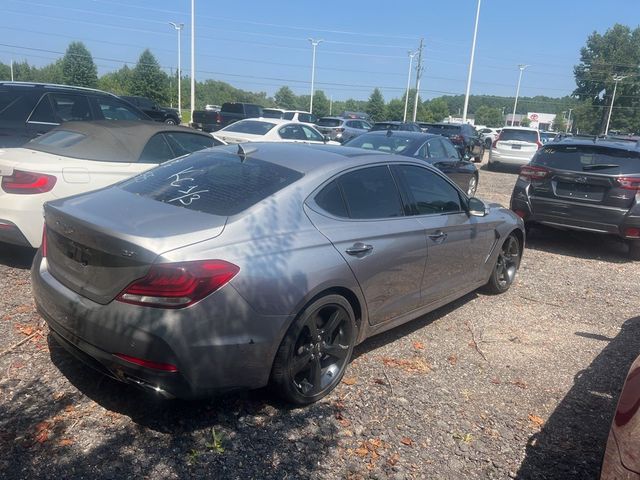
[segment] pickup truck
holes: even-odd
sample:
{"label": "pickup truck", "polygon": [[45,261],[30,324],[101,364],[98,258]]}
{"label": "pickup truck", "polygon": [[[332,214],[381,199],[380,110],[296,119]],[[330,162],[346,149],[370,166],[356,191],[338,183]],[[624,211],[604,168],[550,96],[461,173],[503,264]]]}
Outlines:
{"label": "pickup truck", "polygon": [[136,106],[155,121],[162,122],[169,125],[179,125],[181,122],[181,116],[178,109],[166,107],[162,107],[152,100],[146,97],[138,96],[121,96],[121,98]]}
{"label": "pickup truck", "polygon": [[262,107],[256,104],[229,102],[223,104],[220,111],[208,110],[197,110],[193,112],[193,120],[190,124],[193,128],[207,132],[211,132],[216,131],[226,126],[239,120],[250,118],[257,118],[262,116]]}

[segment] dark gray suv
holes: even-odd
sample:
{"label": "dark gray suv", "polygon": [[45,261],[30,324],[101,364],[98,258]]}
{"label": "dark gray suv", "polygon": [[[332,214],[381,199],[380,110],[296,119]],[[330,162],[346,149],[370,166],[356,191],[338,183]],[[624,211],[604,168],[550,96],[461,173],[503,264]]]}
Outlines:
{"label": "dark gray suv", "polygon": [[511,197],[511,209],[524,220],[526,225],[538,223],[560,228],[611,234],[622,238],[628,243],[630,258],[640,261],[640,142],[631,142],[613,139],[566,139],[547,144],[537,152],[529,164],[522,167]]}

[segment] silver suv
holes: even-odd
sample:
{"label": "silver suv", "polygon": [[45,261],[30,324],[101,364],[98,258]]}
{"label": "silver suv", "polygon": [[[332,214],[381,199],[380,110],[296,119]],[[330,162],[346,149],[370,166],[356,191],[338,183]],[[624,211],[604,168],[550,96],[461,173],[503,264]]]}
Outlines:
{"label": "silver suv", "polygon": [[318,120],[316,124],[319,131],[323,134],[329,136],[330,140],[338,141],[342,143],[347,141],[371,130],[372,125],[366,121],[361,119],[348,119],[337,117],[323,117]]}

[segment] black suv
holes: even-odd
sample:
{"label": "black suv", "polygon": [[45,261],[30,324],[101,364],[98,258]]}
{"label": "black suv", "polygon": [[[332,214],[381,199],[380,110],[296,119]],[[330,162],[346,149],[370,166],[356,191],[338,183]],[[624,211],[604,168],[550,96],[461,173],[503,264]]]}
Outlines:
{"label": "black suv", "polygon": [[525,221],[525,225],[536,223],[567,229],[612,234],[622,238],[628,243],[631,258],[640,261],[640,142],[598,138],[592,139],[568,139],[547,143],[535,154],[530,163],[522,167],[511,197],[511,209]]}
{"label": "black suv", "polygon": [[162,122],[171,125],[179,125],[181,122],[181,114],[177,108],[162,107],[152,100],[146,97],[138,96],[121,96],[121,98],[136,106],[155,121]]}
{"label": "black suv", "polygon": [[375,131],[396,130],[405,131],[422,132],[421,127],[417,123],[413,122],[387,121],[381,122],[375,122],[372,127],[371,131]]}
{"label": "black suv", "polygon": [[454,123],[420,123],[421,128],[427,133],[438,134],[447,137],[460,152],[463,156],[472,157],[475,162],[480,162],[484,153],[485,148],[484,143],[477,132],[474,127],[468,124]]}
{"label": "black suv", "polygon": [[152,120],[148,116],[134,106],[112,94],[97,90],[77,87],[34,83],[10,82],[0,82],[0,147],[17,147],[67,121],[116,120]]}

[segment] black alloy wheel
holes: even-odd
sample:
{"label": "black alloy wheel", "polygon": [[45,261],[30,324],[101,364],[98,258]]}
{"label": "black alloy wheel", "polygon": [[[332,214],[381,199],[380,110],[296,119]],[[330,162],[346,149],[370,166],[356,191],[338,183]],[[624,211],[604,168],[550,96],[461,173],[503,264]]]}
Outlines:
{"label": "black alloy wheel", "polygon": [[521,256],[521,246],[519,241],[512,232],[503,243],[498,254],[495,265],[488,283],[486,285],[486,290],[490,293],[496,294],[506,292],[512,284],[515,279],[516,274],[519,267]]}
{"label": "black alloy wheel", "polygon": [[312,403],[324,397],[338,385],[349,362],[356,339],[357,329],[352,308],[348,301],[339,295],[328,295],[317,300],[304,309],[289,329],[276,355],[272,371],[272,381],[278,392],[285,400],[301,405]]}

